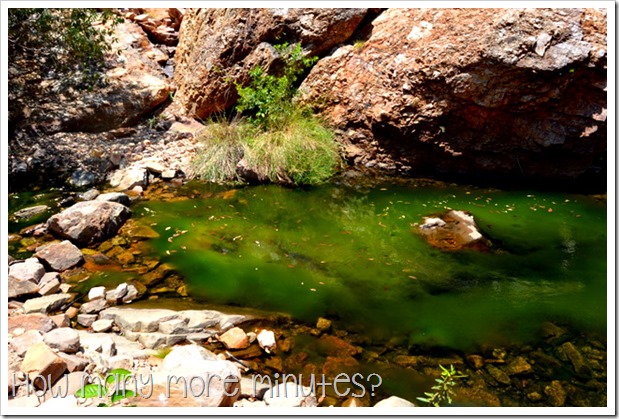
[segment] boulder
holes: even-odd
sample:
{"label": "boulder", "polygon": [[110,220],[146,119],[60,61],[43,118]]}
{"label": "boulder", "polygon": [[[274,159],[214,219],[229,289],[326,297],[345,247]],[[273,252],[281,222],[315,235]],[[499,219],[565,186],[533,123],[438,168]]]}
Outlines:
{"label": "boulder", "polygon": [[68,240],[65,240],[59,243],[52,243],[37,251],[34,256],[41,260],[48,268],[54,271],[61,272],[70,269],[84,262],[84,258],[80,250]]}
{"label": "boulder", "polygon": [[[58,356],[52,349],[43,342],[40,342],[33,345],[27,352],[21,365],[21,371],[29,375],[31,380],[38,376],[44,377],[46,384],[52,384],[66,371],[66,364],[63,359]],[[33,384],[40,389],[45,387],[40,379],[35,379]]]}
{"label": "boulder", "polygon": [[222,9],[205,8],[201,9],[188,9],[185,14],[179,37],[179,42],[175,55],[175,65],[174,82],[178,87],[174,99],[190,116],[203,118],[231,107],[238,98],[235,83],[245,84],[248,80],[248,72],[255,66],[270,66],[277,61],[279,54],[272,45],[283,43],[283,38],[291,44],[300,42],[307,55],[319,55],[348,40],[366,15],[368,9],[340,8],[286,8],[268,9],[264,8]]}
{"label": "boulder", "polygon": [[84,314],[94,314],[98,313],[103,310],[109,306],[108,302],[104,299],[97,299],[83,304],[80,308],[80,312]]}
{"label": "boulder", "polygon": [[77,352],[80,347],[79,335],[77,331],[69,327],[65,327],[61,328],[57,328],[47,333],[44,337],[44,341],[50,348],[70,354]]}
{"label": "boulder", "polygon": [[26,314],[38,312],[39,313],[49,313],[59,309],[65,304],[72,299],[72,295],[63,293],[58,294],[54,294],[30,299],[26,301],[23,307]]}
{"label": "boulder", "polygon": [[112,237],[129,218],[132,212],[126,206],[114,202],[100,201],[84,201],[76,204],[58,214],[54,215],[48,220],[47,225],[49,231],[61,238],[67,239],[82,245],[88,245],[106,240],[107,238]]}
{"label": "boulder", "polygon": [[28,281],[20,281],[9,279],[8,288],[8,293],[7,295],[9,299],[18,298],[22,298],[29,295],[37,293],[40,291],[40,286],[34,282]]}
{"label": "boulder", "polygon": [[488,250],[491,242],[482,235],[472,215],[463,211],[451,210],[440,218],[432,217],[426,217],[418,230],[427,242],[438,249],[449,251],[453,251],[465,249],[473,249],[483,251]]}
{"label": "boulder", "polygon": [[577,179],[593,174],[602,182],[606,176],[607,123],[607,18],[605,9],[569,8],[505,8],[499,9],[477,8],[395,8],[385,10],[374,20],[359,43],[341,46],[318,61],[300,87],[301,103],[312,104],[330,124],[341,130],[340,141],[364,152],[353,157],[355,164],[374,165],[416,176],[437,175],[486,179],[490,175],[497,181],[529,182]]}

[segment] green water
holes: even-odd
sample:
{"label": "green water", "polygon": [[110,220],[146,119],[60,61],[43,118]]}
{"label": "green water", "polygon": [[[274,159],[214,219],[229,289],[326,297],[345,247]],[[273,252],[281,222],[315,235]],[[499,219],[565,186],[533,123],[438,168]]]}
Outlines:
{"label": "green water", "polygon": [[[387,186],[361,189],[332,185],[306,190],[285,188],[273,185],[241,188],[223,195],[224,187],[192,183],[181,192],[196,197],[178,202],[146,201],[134,207],[134,217],[158,231],[162,237],[152,241],[155,252],[185,276],[190,296],[201,301],[283,311],[309,323],[324,315],[345,326],[377,338],[405,337],[409,344],[436,344],[462,349],[484,343],[515,343],[533,338],[542,321],[559,321],[589,331],[604,332],[606,327],[606,204],[586,196],[554,193],[511,192],[454,186]],[[434,249],[413,231],[423,217],[451,208],[472,212],[482,231],[495,243],[494,251],[483,253],[468,251],[448,253]]]}

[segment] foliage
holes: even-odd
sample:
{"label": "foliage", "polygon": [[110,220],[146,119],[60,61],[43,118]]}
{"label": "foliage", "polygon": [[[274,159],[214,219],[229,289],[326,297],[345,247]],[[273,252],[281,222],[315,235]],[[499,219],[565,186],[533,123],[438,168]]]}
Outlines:
{"label": "foliage", "polygon": [[307,57],[303,55],[301,45],[297,44],[293,47],[285,43],[274,47],[283,58],[285,64],[280,75],[274,75],[267,73],[262,67],[255,67],[249,72],[250,80],[249,84],[244,87],[239,84],[236,85],[239,98],[236,108],[238,112],[245,112],[249,114],[249,121],[265,130],[272,128],[278,129],[285,125],[295,108],[292,102],[292,98],[296,92],[295,83],[303,72],[317,61],[317,57]]}
{"label": "foliage", "polygon": [[105,55],[112,50],[106,38],[111,36],[115,25],[121,21],[108,8],[103,10],[78,8],[55,9],[41,8],[8,8],[8,20],[9,60],[13,61],[18,59],[33,62],[31,69],[40,72],[39,76],[63,74],[74,71],[81,71],[83,78],[88,82],[93,83],[98,79],[97,72],[102,66]]}
{"label": "foliage", "polygon": [[[84,398],[109,397],[109,402],[113,404],[123,399],[136,396],[134,392],[130,390],[127,390],[125,386],[126,380],[132,378],[132,373],[125,369],[113,369],[105,376],[105,385],[98,383],[86,384],[75,392],[75,397]],[[97,406],[104,407],[110,406],[108,404],[102,403]]]}
{"label": "foliage", "polygon": [[332,132],[323,126],[319,120],[307,110],[295,104],[293,100],[296,89],[295,85],[301,74],[317,59],[304,57],[300,44],[293,46],[284,44],[274,47],[284,58],[284,65],[278,75],[268,74],[264,68],[256,67],[250,71],[251,82],[245,87],[236,85],[240,97],[236,109],[243,114],[230,121],[213,121],[197,138],[203,142],[202,150],[193,162],[194,172],[204,179],[217,182],[241,180],[237,170],[237,163],[243,159],[245,173],[252,172],[260,179],[282,183],[313,184],[324,182],[332,175],[340,162],[338,148]]}
{"label": "foliage", "polygon": [[451,395],[453,395],[453,387],[457,385],[456,379],[467,377],[460,372],[454,369],[452,364],[449,369],[447,369],[441,365],[438,366],[442,369],[441,378],[435,379],[437,384],[431,388],[435,392],[423,392],[428,397],[417,397],[418,400],[434,407],[440,407],[440,404],[445,401],[450,404],[452,403]]}

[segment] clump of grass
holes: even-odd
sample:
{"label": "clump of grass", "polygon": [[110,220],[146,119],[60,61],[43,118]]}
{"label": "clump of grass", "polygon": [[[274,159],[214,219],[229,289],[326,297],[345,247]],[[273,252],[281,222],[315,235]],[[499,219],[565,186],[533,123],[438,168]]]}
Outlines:
{"label": "clump of grass", "polygon": [[300,45],[292,46],[284,44],[276,47],[285,64],[281,74],[273,75],[258,67],[250,72],[251,81],[246,87],[236,85],[240,98],[236,110],[242,114],[231,121],[220,121],[209,124],[198,137],[202,144],[201,150],[193,163],[194,173],[206,180],[215,182],[243,180],[237,168],[238,163],[243,159],[243,174],[253,173],[257,179],[286,184],[317,184],[325,181],[334,174],[340,164],[340,153],[332,132],[307,110],[295,104],[293,98],[296,92],[294,84],[304,70],[315,62],[315,58],[308,58],[303,55]]}

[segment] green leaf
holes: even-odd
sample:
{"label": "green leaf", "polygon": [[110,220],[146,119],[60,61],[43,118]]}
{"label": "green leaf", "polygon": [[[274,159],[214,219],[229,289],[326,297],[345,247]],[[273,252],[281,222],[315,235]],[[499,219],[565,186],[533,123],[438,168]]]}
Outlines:
{"label": "green leaf", "polygon": [[114,369],[109,372],[106,377],[106,385],[108,385],[112,383],[116,383],[118,381],[123,382],[124,380],[127,376],[131,376],[132,374],[131,372],[125,369]]}
{"label": "green leaf", "polygon": [[111,402],[114,403],[120,400],[127,398],[134,397],[135,395],[134,391],[128,390],[117,390],[111,397]]}
{"label": "green leaf", "polygon": [[104,386],[97,384],[87,384],[82,388],[76,391],[75,396],[81,398],[91,398],[103,396],[107,395],[107,390]]}

